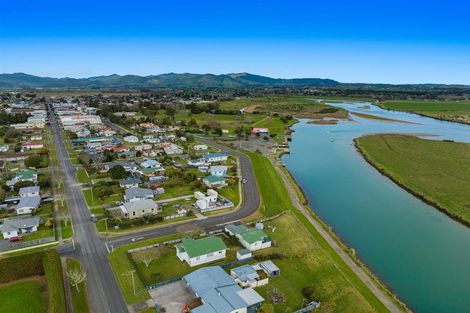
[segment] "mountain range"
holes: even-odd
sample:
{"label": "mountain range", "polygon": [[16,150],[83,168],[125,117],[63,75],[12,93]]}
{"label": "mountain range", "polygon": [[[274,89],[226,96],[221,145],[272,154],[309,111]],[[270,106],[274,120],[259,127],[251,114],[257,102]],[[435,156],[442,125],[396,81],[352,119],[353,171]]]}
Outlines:
{"label": "mountain range", "polygon": [[106,76],[100,76],[84,78],[62,78],[42,77],[21,73],[14,73],[10,74],[0,74],[0,88],[107,88],[145,87],[154,88],[239,88],[262,87],[282,87],[323,86],[327,87],[336,86],[341,83],[331,79],[309,78],[285,79],[268,77],[246,73],[237,73],[216,75],[212,74],[171,73],[145,76],[131,75],[119,75],[115,74]]}

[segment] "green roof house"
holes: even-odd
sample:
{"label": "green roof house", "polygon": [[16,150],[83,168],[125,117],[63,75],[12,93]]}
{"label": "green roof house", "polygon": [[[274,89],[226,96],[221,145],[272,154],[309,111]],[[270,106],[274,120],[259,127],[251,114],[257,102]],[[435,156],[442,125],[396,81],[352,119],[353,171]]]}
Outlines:
{"label": "green roof house", "polygon": [[249,228],[244,225],[236,225],[230,224],[225,227],[225,231],[230,235],[237,237],[242,245],[247,249],[254,251],[266,248],[271,247],[272,243],[272,239],[264,233],[263,229],[253,228]]}
{"label": "green roof house", "polygon": [[206,263],[212,262],[217,260],[224,259],[226,255],[226,250],[228,249],[222,239],[215,237],[207,237],[195,240],[191,238],[183,239],[183,243],[176,245],[176,254],[181,261],[186,261],[191,267]]}
{"label": "green roof house", "polygon": [[30,181],[37,184],[37,180],[38,176],[37,172],[32,170],[25,169],[17,172],[14,177],[10,180],[6,182],[7,186],[12,187],[17,183],[21,181]]}
{"label": "green roof house", "polygon": [[208,176],[203,179],[203,183],[207,186],[211,188],[220,188],[226,186],[226,182],[224,177],[209,175],[211,176]]}

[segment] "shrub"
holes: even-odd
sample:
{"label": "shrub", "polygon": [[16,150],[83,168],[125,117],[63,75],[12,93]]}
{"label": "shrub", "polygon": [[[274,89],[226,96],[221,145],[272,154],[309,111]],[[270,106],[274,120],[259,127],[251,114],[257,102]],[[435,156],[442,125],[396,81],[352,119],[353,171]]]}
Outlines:
{"label": "shrub", "polygon": [[48,250],[42,253],[43,257],[42,263],[43,263],[44,272],[47,278],[48,292],[48,307],[50,313],[59,313],[66,312],[66,307],[63,282],[62,269],[61,263],[59,255],[56,250]]}

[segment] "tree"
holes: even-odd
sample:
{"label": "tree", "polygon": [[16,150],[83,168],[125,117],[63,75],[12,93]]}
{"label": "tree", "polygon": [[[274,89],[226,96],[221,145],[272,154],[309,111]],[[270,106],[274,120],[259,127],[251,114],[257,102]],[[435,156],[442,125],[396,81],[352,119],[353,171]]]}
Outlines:
{"label": "tree", "polygon": [[25,159],[24,163],[26,167],[31,167],[38,168],[42,166],[43,165],[42,163],[43,157],[36,155],[32,156],[31,156]]}
{"label": "tree", "polygon": [[81,291],[79,289],[79,285],[85,281],[86,277],[86,273],[82,270],[81,266],[78,268],[72,268],[67,270],[67,276],[69,279],[71,285],[75,287],[77,291]]}
{"label": "tree", "polygon": [[19,191],[20,188],[34,186],[34,183],[31,181],[19,181],[21,182],[17,182],[14,186],[14,190],[16,191]]}
{"label": "tree", "polygon": [[191,127],[196,127],[198,126],[197,121],[193,118],[191,118],[188,123],[188,126]]}
{"label": "tree", "polygon": [[45,223],[44,226],[49,229],[52,228],[53,224],[53,223],[52,219],[48,219]]}
{"label": "tree", "polygon": [[110,169],[111,177],[114,179],[124,179],[127,175],[127,174],[123,166],[119,165],[117,165]]}
{"label": "tree", "polygon": [[144,263],[145,267],[148,267],[151,263],[153,261],[159,257],[162,253],[161,249],[159,248],[151,248],[143,250],[134,253],[134,257],[138,260]]}

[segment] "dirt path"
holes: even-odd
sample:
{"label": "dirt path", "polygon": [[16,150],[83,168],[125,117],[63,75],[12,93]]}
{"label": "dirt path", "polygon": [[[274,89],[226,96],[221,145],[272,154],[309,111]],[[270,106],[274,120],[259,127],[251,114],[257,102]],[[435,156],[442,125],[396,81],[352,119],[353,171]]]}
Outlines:
{"label": "dirt path", "polygon": [[323,227],[318,221],[313,218],[307,208],[301,204],[300,200],[291,182],[287,177],[284,171],[280,169],[272,158],[269,158],[272,164],[282,179],[285,185],[295,207],[303,214],[341,258],[351,269],[364,283],[371,291],[385,306],[390,312],[397,313],[404,311],[385,293],[380,289],[372,279],[342,248],[338,243]]}

